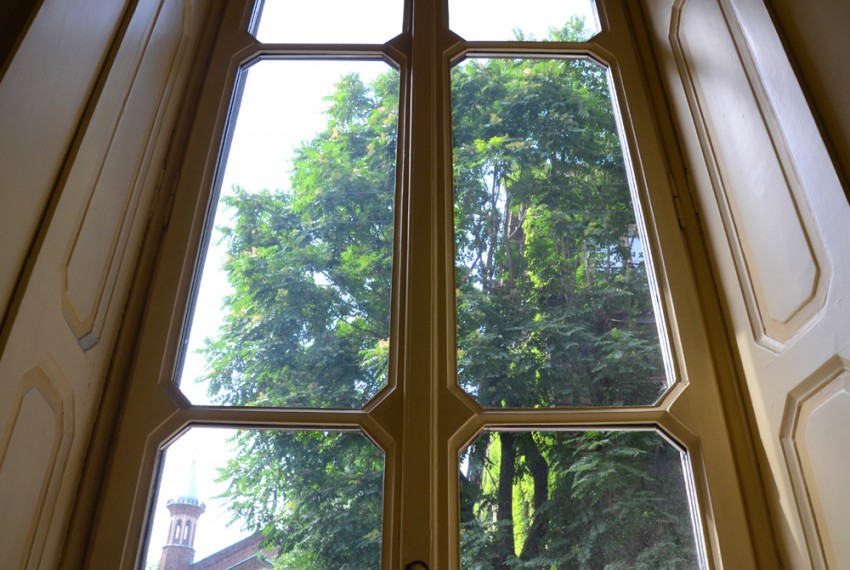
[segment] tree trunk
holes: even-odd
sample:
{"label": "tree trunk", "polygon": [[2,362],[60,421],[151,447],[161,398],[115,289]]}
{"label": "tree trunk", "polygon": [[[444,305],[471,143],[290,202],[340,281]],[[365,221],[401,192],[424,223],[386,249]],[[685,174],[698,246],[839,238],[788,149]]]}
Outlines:
{"label": "tree trunk", "polygon": [[498,432],[501,445],[501,455],[499,473],[496,522],[497,526],[496,553],[493,563],[494,568],[500,570],[508,570],[507,561],[510,556],[515,555],[514,546],[513,515],[513,483],[515,472],[516,449],[515,444],[516,434],[509,432]]}
{"label": "tree trunk", "polygon": [[533,479],[533,496],[532,500],[534,513],[522,551],[521,556],[522,560],[530,560],[539,555],[541,546],[548,530],[548,523],[549,513],[540,511],[549,499],[549,465],[539,449],[531,434],[524,434],[521,447],[528,467]]}

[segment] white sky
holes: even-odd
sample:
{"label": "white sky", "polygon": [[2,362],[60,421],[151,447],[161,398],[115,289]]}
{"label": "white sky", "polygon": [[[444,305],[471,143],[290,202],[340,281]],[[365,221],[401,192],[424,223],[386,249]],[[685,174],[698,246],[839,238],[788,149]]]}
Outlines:
{"label": "white sky", "polygon": [[[288,189],[292,150],[321,130],[326,124],[322,111],[328,106],[323,97],[333,92],[333,83],[343,74],[356,71],[366,83],[388,68],[383,62],[265,61],[250,68],[220,192],[225,196],[235,184],[256,192],[262,189]],[[206,511],[199,520],[195,542],[196,562],[247,535],[237,524],[227,527],[230,516],[215,497],[224,491],[224,485],[215,483],[216,470],[225,464],[229,452],[226,440],[234,430],[196,427],[170,446],[165,461],[145,566],[158,562],[170,522],[165,500],[179,496],[187,486],[190,463],[196,461],[200,500],[206,504]],[[311,0],[305,3],[288,0],[266,0],[258,35],[261,42],[321,42],[382,43],[401,32],[401,0]],[[450,26],[467,40],[511,40],[515,27],[539,39],[545,37],[550,27],[559,27],[572,15],[584,16],[588,26],[596,20],[591,0],[450,0]],[[224,248],[216,245],[220,235],[214,230],[203,274],[180,382],[181,389],[194,404],[208,403],[206,386],[193,381],[203,373],[204,363],[197,351],[205,337],[213,336],[222,322],[222,299],[230,290],[221,269]],[[226,223],[227,213],[217,215],[216,226]]]}

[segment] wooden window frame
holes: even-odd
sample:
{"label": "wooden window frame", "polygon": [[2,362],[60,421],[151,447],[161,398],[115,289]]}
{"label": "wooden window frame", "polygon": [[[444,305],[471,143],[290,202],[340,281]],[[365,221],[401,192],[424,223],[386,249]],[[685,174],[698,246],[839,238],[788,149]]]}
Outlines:
{"label": "wooden window frame", "polygon": [[[572,44],[521,44],[514,42],[465,42],[448,29],[445,3],[409,0],[402,34],[383,45],[259,45],[245,33],[254,12],[254,0],[224,3],[209,67],[198,72],[197,112],[183,121],[187,141],[170,149],[176,158],[166,174],[166,201],[174,200],[165,213],[163,232],[149,239],[162,241],[126,395],[88,556],[90,567],[134,568],[140,563],[151,493],[160,471],[160,449],[192,426],[283,427],[293,429],[360,429],[386,452],[382,567],[399,568],[413,560],[427,560],[431,568],[455,568],[458,563],[458,453],[480,431],[493,428],[656,429],[688,451],[708,567],[770,567],[776,548],[763,520],[755,463],[748,453],[746,418],[738,393],[720,382],[733,370],[722,322],[718,322],[716,293],[696,283],[708,268],[695,211],[681,193],[688,185],[653,67],[639,9],[627,2],[598,0],[598,12],[603,31],[588,42]],[[466,54],[589,57],[606,64],[611,72],[614,99],[640,205],[637,211],[646,229],[646,252],[652,259],[662,318],[669,340],[675,383],[654,406],[536,410],[483,410],[462,392],[455,381],[454,295],[449,67]],[[401,74],[398,181],[389,385],[360,410],[258,409],[192,406],[173,383],[211,201],[239,67],[264,54],[290,58],[381,58],[398,66]]]}

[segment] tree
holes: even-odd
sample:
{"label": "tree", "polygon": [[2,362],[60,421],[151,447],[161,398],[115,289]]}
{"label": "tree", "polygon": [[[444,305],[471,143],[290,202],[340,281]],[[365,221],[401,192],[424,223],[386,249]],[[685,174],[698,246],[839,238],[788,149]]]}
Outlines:
{"label": "tree", "polygon": [[[489,59],[468,61],[452,70],[459,382],[485,407],[609,406],[651,404],[664,392],[666,382],[633,208],[605,71],[590,61]],[[682,568],[696,566],[679,452],[654,432],[521,433],[493,431],[480,437],[464,452],[467,472],[461,479],[464,566],[492,568]]]}
{"label": "tree", "polygon": [[298,149],[293,165],[292,192],[268,191],[253,193],[237,187],[224,204],[234,212],[234,226],[221,228],[230,254],[223,268],[235,292],[225,300],[226,319],[218,337],[205,347],[211,397],[222,404],[353,408],[363,405],[386,381],[389,327],[398,86],[398,79],[389,72],[368,89],[354,74],[342,78],[331,98],[327,129]]}
{"label": "tree", "polygon": [[[653,404],[666,385],[647,278],[605,71],[591,61],[471,59],[452,70],[458,371],[460,385],[485,407],[605,406]],[[236,192],[226,203],[235,213],[233,227],[224,231],[230,258],[224,268],[235,291],[226,301],[226,324],[205,349],[211,393],[221,404],[358,408],[382,387],[387,372],[398,79],[389,72],[367,87],[355,76],[343,77],[332,95],[327,128],[297,150],[290,191]],[[464,451],[461,478],[462,558],[469,568],[686,568],[696,565],[679,451],[654,432],[492,432],[484,433]],[[266,534],[281,550],[280,567],[369,568],[378,566],[383,458],[361,435],[308,432],[244,431],[237,441],[238,454],[222,472],[232,511]],[[571,22],[555,39],[569,39],[580,31],[581,22]]]}
{"label": "tree", "polygon": [[[367,88],[356,75],[342,76],[331,99],[327,129],[299,148],[293,165],[292,192],[268,191],[252,193],[238,187],[224,203],[234,212],[232,228],[222,228],[229,255],[224,267],[234,292],[225,300],[226,317],[218,337],[205,345],[210,395],[219,403],[230,405],[355,408],[362,406],[386,383],[388,351],[398,86],[398,77],[389,72]],[[229,484],[225,495],[234,514],[255,529],[262,529],[281,553],[277,564],[286,568],[371,568],[379,565],[383,455],[360,433],[241,431],[236,440],[237,454],[224,468],[221,479]]]}

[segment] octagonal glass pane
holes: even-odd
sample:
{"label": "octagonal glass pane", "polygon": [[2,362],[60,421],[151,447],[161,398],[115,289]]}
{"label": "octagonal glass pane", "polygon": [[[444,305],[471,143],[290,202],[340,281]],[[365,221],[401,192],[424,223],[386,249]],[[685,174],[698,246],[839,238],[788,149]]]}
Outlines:
{"label": "octagonal glass pane", "polygon": [[693,524],[685,455],[654,431],[552,431],[542,432],[493,431],[481,434],[461,453],[460,476],[461,568],[473,569],[522,568],[558,568],[617,569],[622,568],[685,569],[704,568],[702,548]]}
{"label": "octagonal glass pane", "polygon": [[360,408],[386,384],[388,366],[399,73],[382,62],[261,60],[243,72],[241,97],[236,99],[231,120],[232,139],[225,153],[219,193],[190,317],[183,363],[178,377],[180,388],[193,404],[334,408]]}
{"label": "octagonal glass pane", "polygon": [[669,385],[659,332],[638,217],[635,212],[606,70],[590,60],[477,58],[466,60],[452,69],[452,122],[455,213],[454,217],[458,379],[461,387],[485,407],[555,407],[645,405],[654,403]]}
{"label": "octagonal glass pane", "polygon": [[258,9],[252,32],[259,41],[266,43],[353,43],[380,44],[388,41],[402,32],[404,2],[397,0],[316,0],[309,2],[297,2],[290,0],[258,0]]}
{"label": "octagonal glass pane", "polygon": [[520,2],[509,0],[449,0],[449,26],[457,34],[469,41],[586,41],[600,32],[600,27],[594,0],[527,0]]}
{"label": "octagonal glass pane", "polygon": [[251,561],[253,568],[380,568],[381,551],[384,454],[360,432],[338,432],[192,428],[166,448],[146,543],[142,557],[143,568],[188,568],[194,563],[203,568],[230,568],[233,563]]}

